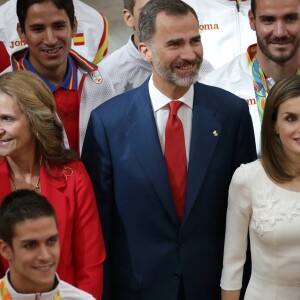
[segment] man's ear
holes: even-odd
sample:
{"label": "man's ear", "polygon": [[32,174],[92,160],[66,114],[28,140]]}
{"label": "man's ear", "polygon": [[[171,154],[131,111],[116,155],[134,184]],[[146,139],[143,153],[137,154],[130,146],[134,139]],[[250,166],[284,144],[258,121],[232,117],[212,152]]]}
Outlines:
{"label": "man's ear", "polygon": [[78,26],[78,22],[76,16],[74,16],[74,22],[72,30],[72,38],[76,36]]}
{"label": "man's ear", "polygon": [[4,240],[0,239],[0,254],[8,261],[10,261],[12,258],[12,250],[11,246],[8,245]]}
{"label": "man's ear", "polygon": [[124,21],[129,28],[133,28],[134,26],[134,22],[132,14],[130,13],[128,9],[123,9],[123,17]]}
{"label": "man's ear", "polygon": [[251,9],[250,9],[248,13],[249,22],[250,26],[253,31],[256,31],[255,21],[255,17]]}
{"label": "man's ear", "polygon": [[18,33],[19,37],[22,41],[22,42],[26,43],[26,35],[22,28],[21,27],[20,23],[17,23],[17,27],[16,29]]}
{"label": "man's ear", "polygon": [[138,46],[138,49],[141,54],[143,58],[146,62],[151,63],[152,61],[152,52],[148,45],[144,44],[146,43],[140,42]]}

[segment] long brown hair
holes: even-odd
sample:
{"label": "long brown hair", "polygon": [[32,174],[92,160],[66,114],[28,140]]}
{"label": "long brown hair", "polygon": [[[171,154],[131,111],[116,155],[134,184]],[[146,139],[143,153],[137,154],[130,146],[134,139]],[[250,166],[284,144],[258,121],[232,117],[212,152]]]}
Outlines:
{"label": "long brown hair", "polygon": [[261,143],[262,163],[265,170],[269,177],[278,182],[290,181],[295,175],[293,171],[288,167],[289,159],[285,153],[278,135],[276,132],[275,127],[277,120],[279,107],[284,102],[292,98],[300,96],[300,76],[296,75],[293,75],[277,82],[270,91],[265,106],[261,132]]}
{"label": "long brown hair", "polygon": [[28,119],[33,133],[36,137],[37,143],[37,154],[41,157],[39,157],[47,167],[52,166],[58,166],[63,165],[67,162],[77,158],[74,152],[65,148],[64,143],[63,128],[61,123],[58,118],[56,110],[54,97],[49,89],[43,81],[38,76],[31,72],[22,70],[18,70],[0,76],[0,92],[9,95],[14,99]]}

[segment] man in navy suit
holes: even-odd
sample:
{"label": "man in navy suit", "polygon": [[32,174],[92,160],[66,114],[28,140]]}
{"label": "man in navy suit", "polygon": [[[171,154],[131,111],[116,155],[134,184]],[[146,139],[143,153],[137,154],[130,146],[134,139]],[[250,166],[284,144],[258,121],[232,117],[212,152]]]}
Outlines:
{"label": "man in navy suit", "polygon": [[[203,54],[196,12],[181,0],[151,0],[142,9],[139,21],[139,49],[144,59],[152,65],[152,75],[141,87],[116,97],[95,109],[91,115],[84,144],[82,158],[91,177],[95,189],[107,251],[107,259],[105,269],[104,300],[220,300],[220,279],[221,275],[228,189],[234,170],[242,163],[253,161],[256,157],[254,135],[250,114],[245,101],[223,90],[196,82]],[[178,111],[184,134],[184,140],[178,138],[184,145],[186,165],[185,191],[181,209],[177,209],[177,205],[174,201],[178,194],[174,193],[172,176],[178,175],[179,171],[171,175],[166,153],[166,135],[171,104],[175,100],[183,102]],[[177,144],[173,150],[177,152]]]}

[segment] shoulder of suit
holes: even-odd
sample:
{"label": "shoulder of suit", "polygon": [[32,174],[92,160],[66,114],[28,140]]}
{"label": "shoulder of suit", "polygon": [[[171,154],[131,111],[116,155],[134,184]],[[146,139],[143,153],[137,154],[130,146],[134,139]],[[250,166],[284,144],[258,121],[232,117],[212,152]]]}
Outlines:
{"label": "shoulder of suit", "polygon": [[205,101],[205,105],[209,105],[209,106],[213,105],[217,107],[219,112],[223,113],[222,114],[238,112],[249,112],[248,106],[245,100],[241,98],[230,92],[218,87],[206,85],[201,83],[199,83],[195,89],[194,97],[195,101]]}

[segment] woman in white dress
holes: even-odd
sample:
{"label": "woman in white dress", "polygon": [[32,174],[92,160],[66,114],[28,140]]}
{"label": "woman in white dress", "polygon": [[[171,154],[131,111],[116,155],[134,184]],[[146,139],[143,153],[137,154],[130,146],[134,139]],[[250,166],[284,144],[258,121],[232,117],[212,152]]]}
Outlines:
{"label": "woman in white dress", "polygon": [[300,300],[300,294],[300,76],[295,75],[276,83],[270,92],[265,107],[261,133],[262,145],[262,156],[260,160],[242,166],[236,170],[231,183],[229,193],[223,268],[221,281],[222,295],[222,300],[239,300],[242,278],[247,246],[247,237],[249,231],[252,263],[252,271],[250,280],[246,291],[245,300]]}

